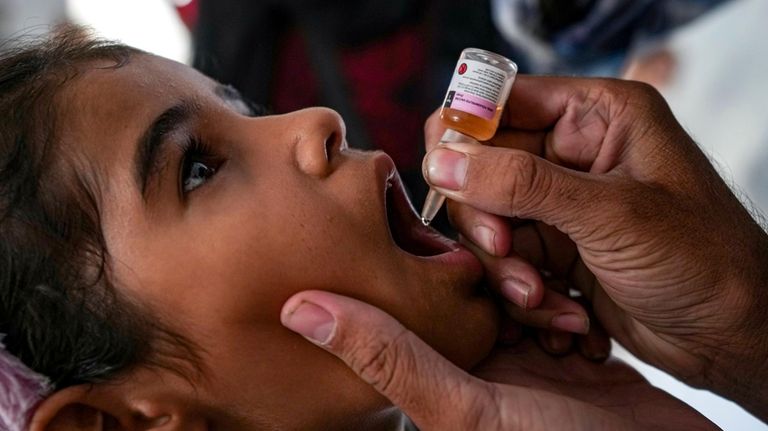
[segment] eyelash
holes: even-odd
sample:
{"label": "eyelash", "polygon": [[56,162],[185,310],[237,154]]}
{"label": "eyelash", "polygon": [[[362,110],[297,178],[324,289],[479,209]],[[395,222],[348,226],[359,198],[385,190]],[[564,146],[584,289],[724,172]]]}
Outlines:
{"label": "eyelash", "polygon": [[[197,137],[192,136],[182,145],[182,154],[179,172],[179,185],[180,195],[184,197],[198,188],[204,185],[213,177],[217,174],[222,163],[216,157],[212,148],[205,142]],[[207,170],[203,179],[197,183],[188,182],[187,179],[192,173],[192,169],[196,163],[204,166]]]}

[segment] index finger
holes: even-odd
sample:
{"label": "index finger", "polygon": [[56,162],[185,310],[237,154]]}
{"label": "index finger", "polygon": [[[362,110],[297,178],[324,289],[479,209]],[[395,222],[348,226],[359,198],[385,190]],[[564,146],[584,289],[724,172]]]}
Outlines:
{"label": "index finger", "polygon": [[446,128],[446,126],[439,119],[440,108],[438,108],[429,116],[424,125],[424,135],[426,152],[428,152],[436,146],[438,145],[440,138],[443,134]]}
{"label": "index finger", "polygon": [[518,75],[511,90],[500,121],[499,128],[510,128],[531,131],[547,130],[553,127],[566,112],[570,102],[576,99],[580,99],[598,84],[599,79],[524,75]]}
{"label": "index finger", "polygon": [[500,122],[499,132],[492,141],[495,146],[520,149],[536,154],[554,163],[577,170],[598,173],[606,172],[614,167],[628,156],[632,141],[631,137],[640,133],[652,124],[643,114],[649,112],[652,101],[643,85],[614,79],[525,76],[520,76],[513,87]]}

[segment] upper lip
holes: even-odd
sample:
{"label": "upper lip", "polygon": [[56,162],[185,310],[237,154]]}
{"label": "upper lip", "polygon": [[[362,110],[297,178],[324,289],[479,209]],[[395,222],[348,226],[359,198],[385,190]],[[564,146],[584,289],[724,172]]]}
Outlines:
{"label": "upper lip", "polygon": [[387,225],[392,241],[401,249],[411,255],[422,257],[432,257],[455,251],[461,247],[458,243],[444,236],[434,229],[423,225],[408,197],[405,188],[392,160],[387,156],[382,156],[377,167],[382,184],[382,196]]}

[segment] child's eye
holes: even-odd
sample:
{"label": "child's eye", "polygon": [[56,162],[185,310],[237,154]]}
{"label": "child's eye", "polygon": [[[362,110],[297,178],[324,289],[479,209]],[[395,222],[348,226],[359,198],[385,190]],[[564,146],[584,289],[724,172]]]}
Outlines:
{"label": "child's eye", "polygon": [[188,193],[202,185],[211,177],[215,174],[216,169],[205,164],[205,162],[197,161],[187,161],[186,158],[182,171],[182,189],[184,193]]}
{"label": "child's eye", "polygon": [[221,163],[217,162],[210,149],[199,140],[192,138],[184,146],[179,178],[181,191],[183,195],[191,192],[204,184],[215,175]]}

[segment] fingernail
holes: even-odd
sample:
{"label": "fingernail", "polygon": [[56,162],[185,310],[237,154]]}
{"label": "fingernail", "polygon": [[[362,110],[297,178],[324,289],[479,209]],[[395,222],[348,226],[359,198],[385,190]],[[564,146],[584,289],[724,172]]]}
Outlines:
{"label": "fingernail", "polygon": [[531,286],[516,278],[506,278],[501,283],[501,290],[504,297],[525,309],[528,303],[528,297],[531,290]]}
{"label": "fingernail", "polygon": [[573,333],[586,334],[589,332],[589,320],[587,317],[574,313],[565,313],[553,317],[550,323],[551,328]]}
{"label": "fingernail", "polygon": [[336,325],[334,317],[325,309],[315,304],[308,302],[302,302],[297,308],[281,317],[281,320],[284,326],[296,332],[312,341],[322,345],[327,343],[332,338]]}
{"label": "fingernail", "polygon": [[467,167],[467,159],[466,154],[451,150],[438,148],[430,152],[427,156],[426,167],[427,165],[427,178],[430,183],[435,186],[451,190],[460,190],[464,185]]}
{"label": "fingernail", "polygon": [[496,251],[495,242],[496,232],[492,229],[486,226],[478,225],[473,228],[473,238],[476,244],[480,245],[487,252],[492,255],[496,255]]}

